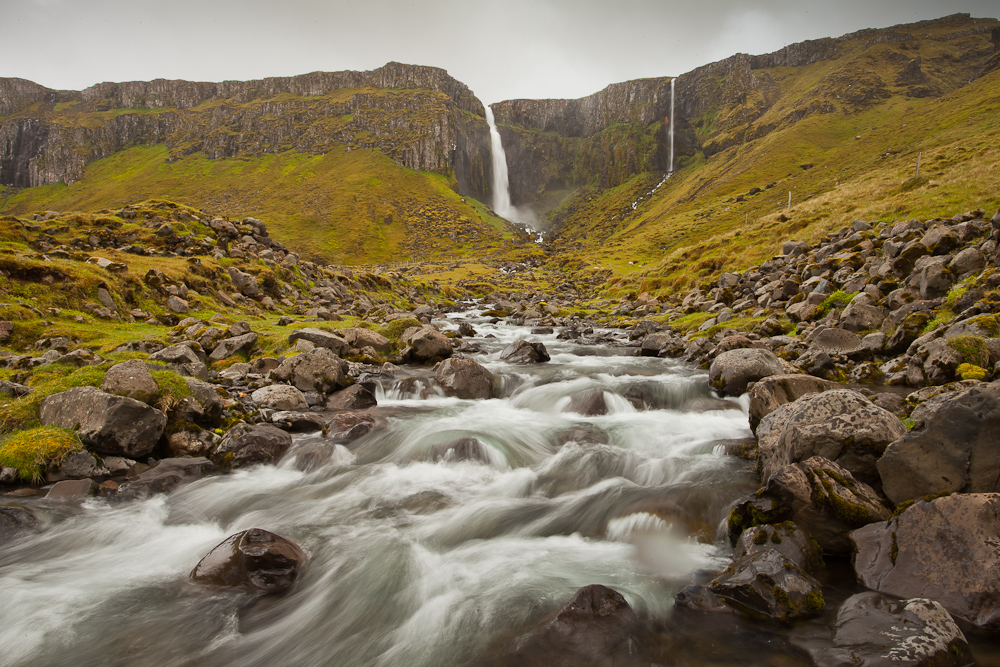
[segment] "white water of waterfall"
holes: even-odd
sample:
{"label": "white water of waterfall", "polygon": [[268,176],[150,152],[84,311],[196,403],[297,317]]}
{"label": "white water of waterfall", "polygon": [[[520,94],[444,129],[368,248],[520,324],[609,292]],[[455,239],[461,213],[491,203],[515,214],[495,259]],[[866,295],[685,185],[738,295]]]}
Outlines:
{"label": "white water of waterfall", "polygon": [[497,128],[493,112],[489,106],[485,106],[485,113],[490,132],[493,175],[492,183],[493,197],[492,207],[494,211],[502,217],[519,225],[535,238],[537,243],[543,243],[543,234],[533,228],[534,216],[527,211],[518,209],[512,205],[510,196],[508,168],[500,134]]}
{"label": "white water of waterfall", "polygon": [[675,80],[673,77],[670,82],[671,96],[669,123],[669,163],[667,172],[668,174],[673,173],[674,169],[674,120]]}

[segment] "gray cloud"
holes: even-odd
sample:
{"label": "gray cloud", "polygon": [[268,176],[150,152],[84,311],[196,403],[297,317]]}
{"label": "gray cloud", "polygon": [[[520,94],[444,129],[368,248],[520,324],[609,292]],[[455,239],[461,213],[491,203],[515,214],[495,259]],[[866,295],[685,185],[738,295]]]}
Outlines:
{"label": "gray cloud", "polygon": [[981,17],[998,16],[995,0],[842,0],[838,2],[763,0],[748,3],[731,0],[616,0],[504,0],[491,4],[454,0],[425,1],[393,0],[344,1],[298,0],[169,0],[0,0],[0,15],[5,23],[4,56],[0,61],[0,76],[26,78],[53,88],[80,89],[98,82],[174,78],[211,81],[291,75],[320,70],[371,69],[391,60],[442,67],[472,88],[485,103],[519,97],[581,97],[618,81],[643,77],[675,75],[739,52],[766,53],[793,42],[936,17],[960,11]]}

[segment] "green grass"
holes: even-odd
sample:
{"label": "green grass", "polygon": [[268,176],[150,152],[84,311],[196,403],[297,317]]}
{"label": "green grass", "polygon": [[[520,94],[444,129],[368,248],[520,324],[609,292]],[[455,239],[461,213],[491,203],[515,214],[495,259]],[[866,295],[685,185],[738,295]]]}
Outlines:
{"label": "green grass", "polygon": [[43,482],[45,470],[58,464],[64,456],[73,451],[83,449],[83,445],[76,434],[71,430],[48,426],[43,426],[10,433],[0,441],[0,465],[15,468],[22,480],[34,483]]}

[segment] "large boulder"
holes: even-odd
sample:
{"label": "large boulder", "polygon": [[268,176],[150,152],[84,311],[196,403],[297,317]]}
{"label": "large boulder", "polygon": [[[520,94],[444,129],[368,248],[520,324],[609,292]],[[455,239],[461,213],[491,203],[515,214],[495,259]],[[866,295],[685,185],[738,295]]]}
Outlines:
{"label": "large boulder", "polygon": [[289,344],[293,344],[300,339],[311,343],[316,347],[325,348],[330,350],[335,354],[339,356],[345,355],[350,346],[348,342],[343,338],[332,332],[321,329],[309,327],[293,331],[289,336]]}
{"label": "large boulder", "polygon": [[782,374],[784,370],[780,359],[769,350],[753,348],[742,348],[723,352],[714,359],[709,369],[709,383],[722,396],[737,396],[745,392],[749,384],[770,376]]}
{"label": "large boulder", "polygon": [[920,500],[888,521],[871,524],[853,532],[851,537],[856,547],[855,570],[859,581],[870,589],[902,598],[925,597],[937,601],[954,616],[980,626],[1000,627],[1000,561],[997,557],[997,543],[1000,532],[1000,494],[957,494],[928,501]]}
{"label": "large boulder", "polygon": [[855,332],[878,329],[886,317],[885,311],[878,307],[855,299],[845,308],[841,315],[840,326],[849,331]]}
{"label": "large boulder", "polygon": [[292,445],[292,438],[288,433],[276,427],[265,424],[252,425],[240,423],[230,429],[212,451],[211,458],[218,464],[233,468],[258,463],[268,463],[275,462],[282,457]]}
{"label": "large boulder", "polygon": [[492,396],[495,379],[493,374],[487,369],[472,359],[462,359],[453,357],[446,360],[437,366],[434,377],[448,395],[464,399],[487,399]]}
{"label": "large boulder", "polygon": [[751,428],[755,431],[763,418],[782,405],[793,402],[807,394],[842,388],[838,383],[802,374],[791,374],[789,375],[778,375],[767,377],[755,383],[749,394],[749,420]]}
{"label": "large boulder", "polygon": [[244,334],[224,339],[217,344],[209,356],[209,359],[216,362],[221,361],[230,357],[241,351],[249,353],[257,342],[258,338],[257,334],[253,332],[249,332]]}
{"label": "large boulder", "polygon": [[875,463],[889,444],[906,433],[906,427],[895,415],[875,405],[858,393],[850,390],[840,389],[804,396],[793,403],[778,437],[772,441],[761,442],[758,455],[764,481],[784,466],[816,456],[834,461],[848,470],[858,479],[870,485],[881,484]]}
{"label": "large boulder", "polygon": [[111,394],[128,397],[149,404],[155,400],[160,390],[156,382],[144,361],[137,359],[132,359],[113,366],[108,370],[102,383],[101,390]]}
{"label": "large boulder", "polygon": [[385,355],[391,351],[391,341],[387,338],[376,332],[368,329],[360,328],[349,328],[339,331],[349,345],[354,348],[360,350],[366,347],[370,347],[380,354]]}
{"label": "large boulder", "polygon": [[294,386],[276,384],[263,387],[254,391],[251,395],[252,400],[259,405],[273,409],[285,411],[304,410],[308,409],[308,404],[302,392]]}
{"label": "large boulder", "polygon": [[924,598],[895,600],[874,592],[863,592],[848,598],[839,608],[832,633],[821,631],[824,637],[810,637],[804,641],[793,636],[793,642],[805,649],[818,667],[964,667],[973,663],[972,653],[965,637],[948,612],[937,602]]}
{"label": "large boulder", "polygon": [[877,465],[886,496],[895,503],[943,492],[966,492],[976,493],[1000,491],[1000,449],[997,445],[1000,431],[1000,380],[935,400],[936,408],[910,431],[888,446]]}
{"label": "large boulder", "polygon": [[734,544],[748,527],[792,521],[816,540],[825,553],[841,555],[850,553],[851,544],[847,534],[852,530],[876,521],[883,521],[890,516],[890,510],[882,502],[874,490],[853,478],[850,472],[833,462],[819,457],[813,457],[803,462],[786,466],[771,477],[762,489],[738,504],[729,516],[728,529],[730,538]]}
{"label": "large boulder", "polygon": [[330,348],[318,347],[309,351],[284,360],[277,368],[271,371],[271,377],[281,382],[287,382],[303,392],[310,392],[330,393],[349,385],[351,381],[345,374],[342,360]]}
{"label": "large boulder", "polygon": [[42,425],[52,425],[75,430],[84,444],[100,453],[138,458],[147,456],[153,451],[164,431],[167,419],[164,413],[134,399],[107,393],[94,387],[76,387],[50,396],[43,401],[39,414]]}
{"label": "large boulder", "polygon": [[453,351],[451,341],[442,333],[431,327],[409,329],[400,340],[407,346],[403,353],[404,360],[415,363],[429,363],[450,357]]}
{"label": "large boulder", "polygon": [[377,406],[376,387],[375,382],[360,382],[331,394],[327,399],[324,406],[326,410],[360,410]]}
{"label": "large boulder", "polygon": [[150,355],[147,360],[166,364],[180,374],[195,377],[202,380],[208,380],[208,370],[204,353],[197,343],[188,342],[169,346]]}
{"label": "large boulder", "polygon": [[602,585],[588,585],[577,591],[573,598],[548,621],[517,641],[517,649],[507,664],[605,664],[609,659],[622,653],[633,638],[638,624],[638,618],[621,594]]}
{"label": "large boulder", "polygon": [[234,285],[243,295],[252,298],[258,297],[259,292],[259,288],[255,279],[252,275],[245,273],[234,267],[229,267],[227,270]]}
{"label": "large boulder", "polygon": [[230,536],[207,554],[197,565],[191,573],[192,580],[200,584],[261,593],[280,593],[290,588],[305,567],[307,560],[303,551],[294,543],[276,534],[256,527]]}
{"label": "large boulder", "polygon": [[512,364],[523,365],[546,362],[550,360],[550,356],[542,342],[533,342],[519,339],[507,346],[500,354],[500,360]]}

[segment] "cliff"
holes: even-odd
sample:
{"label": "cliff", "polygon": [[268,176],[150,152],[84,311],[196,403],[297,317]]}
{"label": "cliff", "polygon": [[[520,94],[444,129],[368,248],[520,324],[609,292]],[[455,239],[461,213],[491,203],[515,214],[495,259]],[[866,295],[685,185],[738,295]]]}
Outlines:
{"label": "cliff", "polygon": [[292,149],[311,154],[325,153],[337,146],[380,150],[402,167],[454,176],[460,193],[487,199],[490,180],[489,135],[482,104],[467,87],[439,69],[391,63],[370,72],[313,73],[294,77],[215,83],[157,80],[148,82],[102,83],[79,92],[51,90],[21,79],[0,79],[0,185],[28,187],[79,180],[86,165],[134,145],[166,143],[174,160],[197,151],[212,157],[253,157]]}
{"label": "cliff", "polygon": [[[819,114],[854,115],[896,96],[917,98],[941,96],[996,68],[995,44],[997,23],[994,19],[971,19],[967,13],[882,29],[867,29],[839,37],[798,42],[766,55],[739,54],[680,75],[675,80],[675,168],[762,138]],[[508,156],[512,200],[517,206],[540,202],[552,191],[590,185],[603,190],[617,186],[642,173],[662,174],[668,169],[666,125],[671,103],[670,76],[616,83],[590,96],[575,100],[510,100],[492,105]]]}

